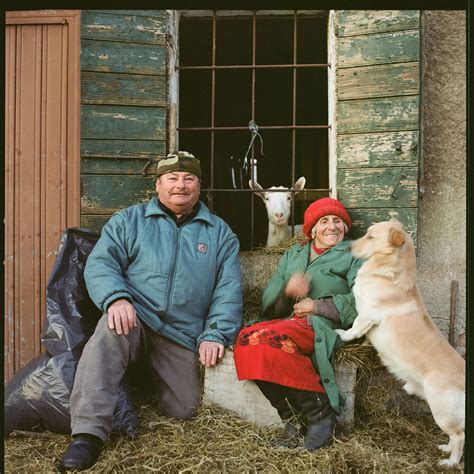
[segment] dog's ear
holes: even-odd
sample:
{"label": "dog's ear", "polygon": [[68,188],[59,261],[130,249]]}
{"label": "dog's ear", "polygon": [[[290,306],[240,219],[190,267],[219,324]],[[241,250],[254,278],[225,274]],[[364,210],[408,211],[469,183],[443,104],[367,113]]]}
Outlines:
{"label": "dog's ear", "polygon": [[400,229],[399,229],[392,227],[391,229],[390,227],[389,238],[389,243],[394,247],[398,247],[402,246],[405,242],[405,237],[404,232]]}

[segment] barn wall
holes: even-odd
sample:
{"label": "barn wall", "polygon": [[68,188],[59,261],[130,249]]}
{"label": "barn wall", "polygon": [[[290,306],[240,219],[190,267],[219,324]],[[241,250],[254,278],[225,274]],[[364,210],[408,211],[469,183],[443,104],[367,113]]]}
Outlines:
{"label": "barn wall", "polygon": [[419,204],[418,249],[418,277],[422,293],[431,315],[446,335],[449,326],[450,290],[452,280],[457,280],[460,286],[457,301],[457,334],[465,331],[466,297],[465,275],[466,271],[466,76],[466,13],[462,11],[426,11],[422,36],[424,68],[422,73],[423,109],[423,183],[425,192]]}
{"label": "barn wall", "polygon": [[[412,203],[416,196],[417,155],[411,147],[417,141],[418,130],[405,131],[387,130],[381,134],[376,129],[370,133],[352,129],[351,116],[359,117],[363,111],[346,113],[345,106],[356,107],[361,100],[372,103],[398,98],[405,104],[416,96],[418,65],[416,51],[406,47],[407,58],[398,60],[389,68],[383,64],[352,64],[344,61],[359,57],[349,52],[342,54],[338,76],[339,120],[338,150],[364,150],[366,138],[388,137],[390,143],[396,145],[396,165],[411,173],[399,188],[399,216],[418,237],[419,280],[428,308],[442,330],[447,333],[449,314],[451,280],[459,280],[460,288],[457,303],[458,334],[464,330],[465,320],[465,92],[465,12],[427,11],[422,40],[424,68],[422,72],[423,158],[422,168],[424,195],[419,201],[419,213]],[[81,196],[81,224],[98,230],[116,209],[148,199],[153,194],[152,167],[142,174],[147,159],[166,152],[167,109],[166,111],[166,11],[83,11],[81,39]],[[410,46],[410,34],[416,35],[418,20],[416,12],[407,12],[398,18],[380,16],[377,21],[355,22],[350,16],[356,12],[341,12],[338,32],[341,49],[369,35],[399,35]],[[338,185],[362,174],[367,181],[372,170],[377,183],[391,180],[380,175],[394,170],[394,151],[368,140],[377,153],[369,154],[368,163],[352,162],[357,154],[339,154]],[[382,218],[384,206],[362,209],[360,225],[364,227],[363,217]],[[454,225],[457,231],[449,234],[450,246],[442,229],[452,229]],[[344,191],[360,188],[351,182]]]}
{"label": "barn wall", "polygon": [[420,18],[419,11],[357,10],[342,10],[335,13],[335,54],[337,58],[335,122],[337,166],[337,196],[347,207],[354,223],[353,238],[362,235],[370,224],[394,216],[401,220],[416,242],[418,203],[419,125],[419,108]]}
{"label": "barn wall", "polygon": [[167,54],[166,41],[166,11],[146,10],[86,10],[82,12],[81,37],[81,225],[98,231],[114,212],[121,208],[148,200],[154,194],[153,165],[147,166],[148,161],[166,153],[167,110],[166,105],[167,92],[166,75]]}

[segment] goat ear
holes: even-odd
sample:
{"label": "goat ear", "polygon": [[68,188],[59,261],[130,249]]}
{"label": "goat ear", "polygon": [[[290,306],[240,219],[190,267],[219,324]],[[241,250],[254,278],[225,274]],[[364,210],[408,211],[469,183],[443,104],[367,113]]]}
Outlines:
{"label": "goat ear", "polygon": [[398,247],[402,246],[405,242],[405,237],[404,232],[400,229],[392,227],[390,230],[389,235],[389,240],[390,244],[394,247]]}
{"label": "goat ear", "polygon": [[265,192],[264,192],[262,187],[261,186],[257,181],[249,180],[249,185],[250,189],[252,189],[256,195],[263,199],[265,199]]}
{"label": "goat ear", "polygon": [[[293,187],[293,188],[298,190],[298,192],[304,189],[305,183],[306,185],[306,181],[305,177],[300,177],[296,182]],[[297,194],[297,191],[295,191],[295,194]]]}

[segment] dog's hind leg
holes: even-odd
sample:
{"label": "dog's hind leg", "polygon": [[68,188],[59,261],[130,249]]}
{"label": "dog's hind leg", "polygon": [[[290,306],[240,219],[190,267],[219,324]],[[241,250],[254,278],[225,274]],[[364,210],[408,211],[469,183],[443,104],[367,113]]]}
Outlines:
{"label": "dog's hind leg", "polygon": [[368,320],[365,318],[358,317],[354,320],[353,325],[350,329],[346,330],[336,329],[335,332],[340,336],[341,340],[345,342],[362,337],[375,325],[378,324],[372,320]]}
{"label": "dog's hind leg", "polygon": [[450,450],[451,453],[449,458],[441,460],[438,464],[444,466],[450,467],[459,464],[463,451],[464,444],[465,438],[464,430],[460,430],[455,433],[450,434],[450,439],[448,445],[441,445],[437,447],[441,448],[441,446],[446,447],[446,451]]}
{"label": "dog's hind leg", "polygon": [[438,425],[449,437],[449,442],[445,445],[439,445],[438,448],[445,452],[450,452],[450,457],[439,462],[439,465],[450,467],[459,464],[463,451],[465,437],[464,430],[465,419],[464,406],[464,402],[465,396],[463,392],[454,390],[440,390],[439,386],[432,384],[425,384],[425,395],[433,415],[435,421]]}
{"label": "dog's hind leg", "polygon": [[424,399],[424,393],[422,388],[419,383],[417,383],[413,381],[409,381],[407,380],[403,387],[406,392],[411,395],[417,395]]}
{"label": "dog's hind leg", "polygon": [[438,445],[437,447],[441,450],[441,451],[449,453],[452,451],[451,442],[451,438],[447,444]]}

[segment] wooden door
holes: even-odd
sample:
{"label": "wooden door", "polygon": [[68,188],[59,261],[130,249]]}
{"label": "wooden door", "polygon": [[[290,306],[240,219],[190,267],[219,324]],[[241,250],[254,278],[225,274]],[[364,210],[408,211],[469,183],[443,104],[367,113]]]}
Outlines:
{"label": "wooden door", "polygon": [[45,290],[50,271],[54,262],[61,233],[68,227],[80,225],[80,217],[80,11],[49,11],[6,12],[5,99],[5,313],[5,380],[10,379],[13,374],[41,352],[40,334],[45,316]]}

